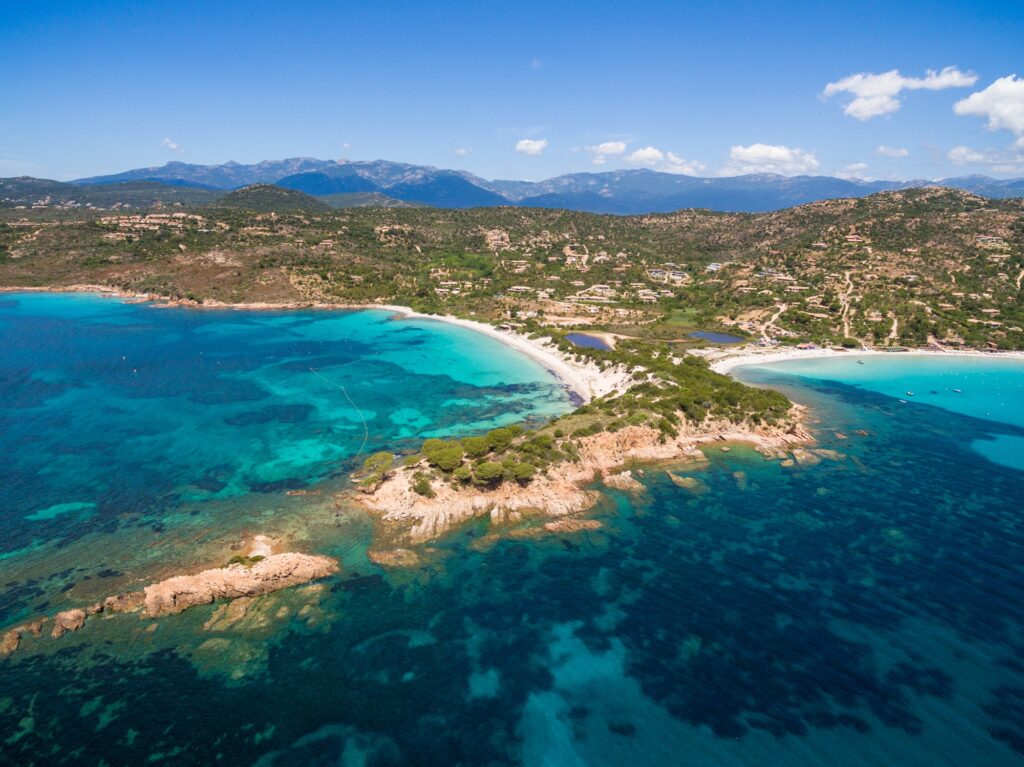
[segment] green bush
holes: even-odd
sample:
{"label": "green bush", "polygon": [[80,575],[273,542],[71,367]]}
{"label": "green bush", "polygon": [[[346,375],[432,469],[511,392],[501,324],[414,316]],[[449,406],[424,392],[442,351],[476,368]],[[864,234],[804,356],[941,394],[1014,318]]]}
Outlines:
{"label": "green bush", "polygon": [[512,430],[506,427],[494,429],[488,432],[486,437],[492,449],[497,452],[501,452],[508,448],[515,436]]}
{"label": "green bush", "polygon": [[427,459],[430,464],[446,472],[451,472],[461,465],[463,457],[463,448],[457,443],[450,443],[444,447],[427,454]]}
{"label": "green bush", "polygon": [[449,444],[444,440],[433,438],[429,438],[422,443],[421,452],[422,452],[429,457],[430,454],[447,446]]}
{"label": "green bush", "polygon": [[466,454],[472,458],[477,458],[487,454],[490,450],[490,442],[488,438],[483,436],[472,436],[461,439],[461,444]]}
{"label": "green bush", "polygon": [[415,493],[428,498],[434,498],[436,494],[431,487],[429,479],[425,474],[418,472],[414,475],[412,488]]}
{"label": "green bush", "polygon": [[395,458],[392,453],[385,451],[380,451],[368,457],[363,464],[363,469],[372,474],[378,474],[383,476],[391,467]]}
{"label": "green bush", "polygon": [[511,467],[511,474],[513,480],[522,484],[527,483],[534,478],[535,471],[534,467],[527,463],[520,462]]}
{"label": "green bush", "polygon": [[229,565],[240,564],[246,567],[250,567],[266,558],[262,555],[245,556],[243,555],[235,555],[228,562]]}
{"label": "green bush", "polygon": [[504,472],[504,468],[501,463],[493,462],[484,462],[476,466],[475,477],[478,482],[485,485],[494,484],[502,479]]}

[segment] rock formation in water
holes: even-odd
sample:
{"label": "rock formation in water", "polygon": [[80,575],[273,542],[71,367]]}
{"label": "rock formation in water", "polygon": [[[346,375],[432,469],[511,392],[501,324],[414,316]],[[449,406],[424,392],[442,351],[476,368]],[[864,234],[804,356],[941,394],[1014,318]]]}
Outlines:
{"label": "rock formation in water", "polygon": [[146,587],[143,602],[146,616],[155,617],[176,613],[197,605],[213,603],[216,599],[230,599],[262,595],[331,575],[339,570],[337,564],[332,558],[295,553],[284,553],[270,556],[251,565],[239,564],[204,571],[194,575],[176,576]]}
{"label": "rock formation in water", "polygon": [[[433,497],[426,497],[413,490],[413,478],[416,472],[426,470],[426,466],[410,467],[397,471],[370,494],[359,497],[358,501],[373,511],[381,514],[386,525],[404,532],[412,542],[426,541],[473,517],[487,515],[495,522],[518,519],[522,511],[533,510],[557,518],[580,513],[595,505],[599,494],[584,487],[603,473],[615,472],[630,463],[678,460],[707,460],[697,448],[702,445],[742,442],[750,444],[766,455],[781,456],[797,446],[812,443],[813,439],[799,422],[802,411],[794,407],[792,422],[780,427],[738,425],[723,421],[684,426],[675,438],[668,439],[657,429],[647,426],[630,426],[614,432],[607,431],[581,438],[578,444],[579,462],[567,461],[554,465],[525,485],[506,482],[495,488],[463,488],[440,482],[432,483]],[[610,484],[634,490],[638,484],[631,475],[623,473],[612,478]]]}
{"label": "rock formation in water", "polygon": [[73,609],[59,612],[54,618],[54,627],[51,633],[52,638],[60,638],[64,633],[77,631],[85,624],[86,616],[86,612],[81,609]]}
{"label": "rock formation in water", "polygon": [[[135,612],[143,607],[147,617],[157,617],[177,613],[196,605],[209,604],[218,599],[234,600],[243,597],[253,597],[306,583],[338,572],[337,561],[328,557],[294,553],[280,553],[267,556],[257,555],[254,561],[207,570],[193,575],[175,576],[148,586],[142,591],[123,593],[85,607],[66,610],[55,615],[51,636],[56,639],[83,627],[88,616],[103,613]],[[25,632],[39,637],[45,617],[7,630],[0,635],[0,657],[6,657],[18,649]],[[270,539],[257,535],[257,544],[269,551]],[[248,605],[247,600],[236,609],[243,614]]]}

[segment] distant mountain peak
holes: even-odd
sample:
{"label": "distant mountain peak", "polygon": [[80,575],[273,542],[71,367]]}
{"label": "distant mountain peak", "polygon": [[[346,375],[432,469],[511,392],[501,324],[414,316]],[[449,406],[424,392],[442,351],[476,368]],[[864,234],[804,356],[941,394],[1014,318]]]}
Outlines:
{"label": "distant mountain peak", "polygon": [[938,185],[962,189],[991,198],[1024,196],[1024,179],[999,180],[977,175],[933,181],[873,181],[822,176],[783,176],[772,172],[718,177],[700,177],[636,168],[566,174],[540,181],[486,180],[468,172],[387,160],[322,160],[308,156],[246,164],[231,161],[218,165],[198,165],[173,160],[160,167],[137,169],[114,175],[82,179],[73,183],[94,185],[146,180],[178,185],[231,190],[255,184],[272,184],[317,196],[356,194],[375,194],[411,203],[448,207],[515,205],[570,209],[599,213],[638,214],[692,208],[752,212],[774,210],[819,200],[863,196],[877,192]]}

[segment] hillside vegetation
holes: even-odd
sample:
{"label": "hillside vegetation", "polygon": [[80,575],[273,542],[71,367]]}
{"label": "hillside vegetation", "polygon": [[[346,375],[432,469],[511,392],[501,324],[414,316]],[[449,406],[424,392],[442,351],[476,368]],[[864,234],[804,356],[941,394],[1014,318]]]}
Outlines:
{"label": "hillside vegetation", "polygon": [[305,194],[261,185],[232,193],[211,206],[143,214],[45,209],[0,211],[0,284],[28,286],[97,284],[200,301],[313,301],[343,303],[385,302],[528,327],[589,327],[631,338],[683,346],[698,343],[687,334],[694,329],[728,330],[741,336],[771,342],[888,346],[938,344],[1003,349],[1024,349],[1024,316],[1019,299],[1024,270],[1024,201],[989,200],[959,191],[931,189],[883,193],[866,198],[826,201],[766,214],[727,214],[696,210],[638,217],[616,217],[544,209],[488,208],[466,210],[360,208],[333,210]]}

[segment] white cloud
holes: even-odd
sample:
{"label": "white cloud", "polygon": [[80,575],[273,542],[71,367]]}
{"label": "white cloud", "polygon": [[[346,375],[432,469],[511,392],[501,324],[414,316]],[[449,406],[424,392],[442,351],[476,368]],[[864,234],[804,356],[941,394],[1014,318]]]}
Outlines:
{"label": "white cloud", "polygon": [[608,141],[597,145],[584,147],[585,150],[593,155],[592,162],[596,165],[604,165],[608,156],[615,156],[622,155],[626,149],[626,143],[621,141]]}
{"label": "white cloud", "polygon": [[961,145],[953,148],[947,154],[948,159],[955,164],[960,165],[984,162],[986,158],[985,154],[969,147]]}
{"label": "white cloud", "polygon": [[671,173],[676,173],[686,175],[698,175],[706,170],[706,166],[698,161],[689,161],[670,152],[666,152],[666,163],[664,170]]}
{"label": "white cloud", "polygon": [[635,150],[626,159],[628,162],[645,165],[654,165],[663,161],[665,157],[663,152],[652,146],[648,146],[644,148]]}
{"label": "white cloud", "polygon": [[453,150],[453,154],[456,156],[461,157],[467,156],[472,153],[472,149],[467,148],[463,147],[460,147]]}
{"label": "white cloud", "polygon": [[904,148],[889,147],[884,145],[881,145],[876,148],[876,154],[887,157],[894,158],[901,158],[909,156],[909,151]]}
{"label": "white cloud", "polygon": [[173,141],[169,138],[165,138],[162,142],[162,146],[171,151],[179,153],[183,153],[185,151],[180,145]]}
{"label": "white cloud", "polygon": [[573,151],[585,151],[593,155],[591,162],[596,165],[606,165],[609,159],[619,159],[625,162],[664,172],[691,175],[698,175],[707,168],[697,160],[688,160],[670,151],[664,151],[652,146],[638,148],[627,155],[627,141],[608,141],[600,144],[573,149]]}
{"label": "white cloud", "polygon": [[818,169],[819,164],[813,152],[809,152],[799,148],[792,148],[784,146],[756,143],[749,146],[731,146],[729,160],[723,170],[721,175],[738,175],[754,173],[776,173],[786,175],[808,174]]}
{"label": "white cloud", "polygon": [[979,150],[963,145],[955,147],[948,152],[946,156],[954,165],[981,165],[986,167],[988,171],[1001,174],[1015,174],[1024,173],[1024,146],[1017,146],[1021,142],[1017,142],[1006,150],[989,149]]}
{"label": "white cloud", "polygon": [[597,155],[620,155],[624,153],[626,149],[626,143],[621,141],[609,141],[593,146],[586,147],[587,150]]}
{"label": "white cloud", "polygon": [[517,152],[528,155],[535,156],[542,154],[547,147],[549,143],[547,139],[541,139],[537,140],[529,139],[523,139],[518,141],[515,148]]}
{"label": "white cloud", "polygon": [[974,93],[954,105],[954,112],[958,115],[968,115],[988,118],[987,129],[992,130],[1008,130],[1020,137],[1016,143],[1019,147],[1024,147],[1024,94],[1024,78],[1018,79],[1016,75],[1010,75],[996,80],[983,90]]}
{"label": "white cloud", "polygon": [[949,88],[968,87],[974,84],[978,79],[976,75],[962,72],[955,67],[947,67],[938,72],[929,69],[924,78],[907,77],[894,70],[880,74],[858,73],[826,85],[822,96],[827,97],[840,93],[849,93],[855,97],[844,107],[844,114],[862,121],[895,112],[900,108],[902,102],[897,98],[903,90],[940,90]]}
{"label": "white cloud", "polygon": [[850,180],[866,180],[864,173],[869,167],[867,163],[861,162],[855,162],[847,165],[835,174],[837,177]]}

